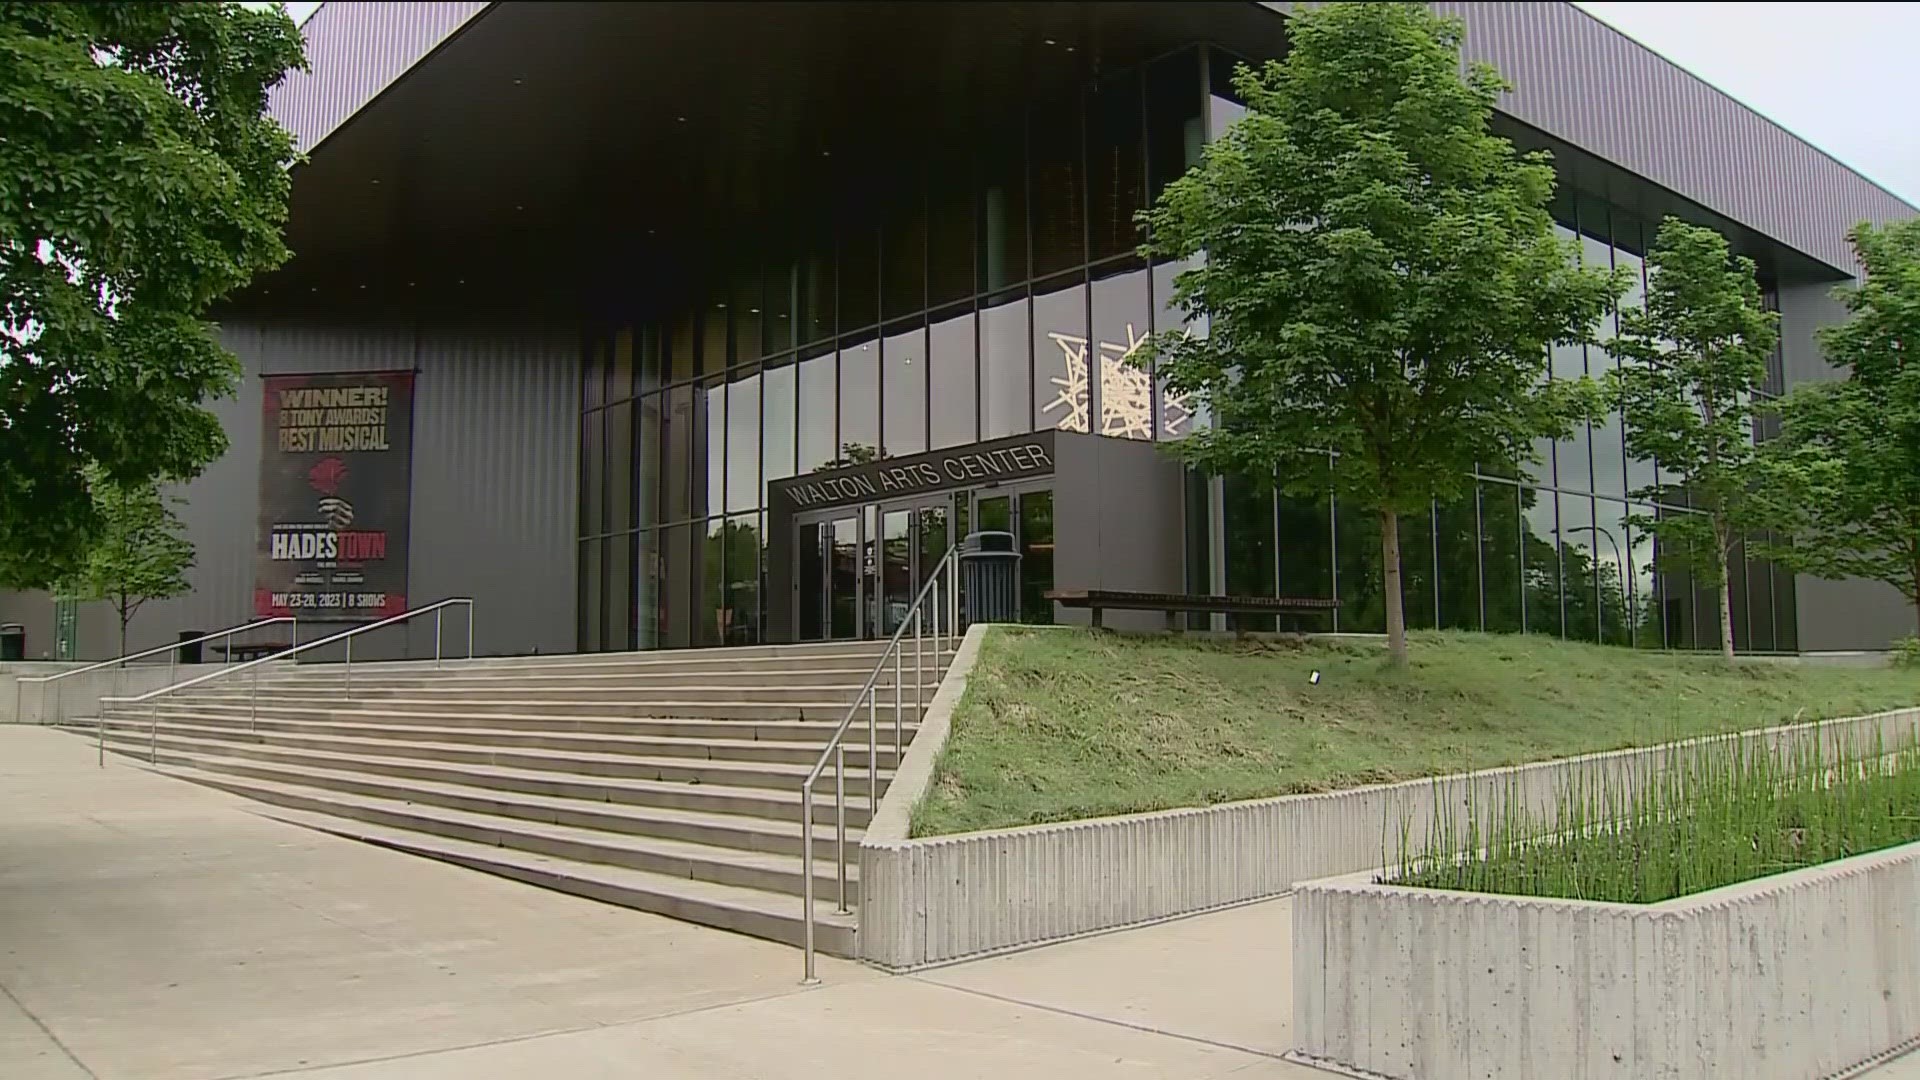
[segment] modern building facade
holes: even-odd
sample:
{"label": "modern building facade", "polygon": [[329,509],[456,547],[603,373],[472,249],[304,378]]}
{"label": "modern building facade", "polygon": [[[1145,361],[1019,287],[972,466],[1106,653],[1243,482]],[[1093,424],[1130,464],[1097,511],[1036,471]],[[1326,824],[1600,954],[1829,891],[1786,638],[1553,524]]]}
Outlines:
{"label": "modern building facade", "polygon": [[[1329,499],[1277,498],[1259,482],[1185,474],[1160,447],[1208,420],[1128,359],[1151,333],[1184,327],[1168,299],[1178,266],[1143,262],[1133,218],[1243,111],[1228,85],[1232,66],[1281,54],[1287,4],[1235,3],[324,4],[306,24],[312,70],[288,80],[273,104],[310,158],[295,169],[289,263],[220,311],[223,337],[248,369],[238,397],[218,403],[233,449],[183,492],[200,562],[193,596],[147,606],[133,628],[145,644],[286,609],[324,619],[371,615],[456,594],[474,596],[481,653],[620,651],[888,634],[928,568],[968,530],[1011,531],[1022,554],[1021,617],[1065,621],[1043,594],[1056,585],[1336,598],[1333,614],[1248,628],[1383,630],[1378,538],[1370,516]],[[1470,55],[1494,61],[1514,84],[1497,123],[1518,145],[1551,149],[1562,180],[1556,217],[1587,260],[1639,272],[1654,226],[1669,213],[1718,228],[1755,261],[1784,325],[1773,385],[1829,377],[1812,332],[1843,314],[1827,293],[1855,271],[1843,234],[1855,221],[1905,218],[1915,209],[1568,4],[1462,4]],[[1531,467],[1483,463],[1469,497],[1402,526],[1409,625],[1529,632],[1658,648],[1712,647],[1717,607],[1683,575],[1656,570],[1654,543],[1625,522],[1636,509],[1626,493],[1663,479],[1657,463],[1627,458],[1617,417],[1548,447]],[[1804,579],[1743,557],[1734,578],[1734,639],[1752,653],[1879,648],[1913,626],[1912,610],[1877,585]],[[52,604],[42,596],[0,597],[0,620],[27,623],[32,656],[52,650]],[[1557,376],[1604,373],[1604,351],[1574,348],[1551,357]],[[103,656],[112,642],[103,613],[82,611],[78,651]]]}

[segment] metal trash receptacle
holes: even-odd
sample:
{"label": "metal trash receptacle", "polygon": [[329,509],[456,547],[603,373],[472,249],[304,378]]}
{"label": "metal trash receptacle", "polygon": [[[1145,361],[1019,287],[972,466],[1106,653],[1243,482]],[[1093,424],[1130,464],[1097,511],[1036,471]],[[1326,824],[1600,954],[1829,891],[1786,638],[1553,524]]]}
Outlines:
{"label": "metal trash receptacle", "polygon": [[25,657],[25,645],[26,637],[25,628],[21,623],[0,624],[0,661],[23,661]]}
{"label": "metal trash receptacle", "polygon": [[966,623],[1010,623],[1019,621],[1018,567],[1021,558],[1014,535],[1006,532],[984,531],[969,534],[959,555]]}
{"label": "metal trash receptacle", "polygon": [[204,642],[196,640],[205,636],[206,631],[194,630],[183,630],[178,633],[177,659],[177,663],[182,665],[202,663]]}

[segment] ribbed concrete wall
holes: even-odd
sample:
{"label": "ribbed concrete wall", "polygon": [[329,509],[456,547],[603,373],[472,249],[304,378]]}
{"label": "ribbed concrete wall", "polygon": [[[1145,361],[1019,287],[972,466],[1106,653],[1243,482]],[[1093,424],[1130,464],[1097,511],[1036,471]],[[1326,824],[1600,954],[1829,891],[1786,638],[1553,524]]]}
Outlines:
{"label": "ribbed concrete wall", "polygon": [[1396,1080],[1534,1080],[1546,1077],[1594,1080],[1717,1077],[1818,1080],[1868,1062],[1920,1038],[1920,843],[1650,906],[1498,896],[1374,885],[1371,872],[1301,886],[1293,901],[1294,1035],[1297,1057]]}
{"label": "ribbed concrete wall", "polygon": [[[1538,812],[1551,812],[1564,785],[1576,777],[1610,776],[1636,784],[1650,781],[1671,749],[1713,741],[1694,741],[1325,794],[1280,797],[1215,806],[915,840],[874,827],[861,845],[860,956],[884,968],[903,970],[1201,911],[1285,893],[1300,882],[1377,867],[1396,855],[1398,831],[1405,822],[1416,837],[1424,834],[1437,806],[1487,805],[1510,791]],[[1914,736],[1919,708],[1727,736],[1760,745],[1779,743],[1817,729],[1829,737],[1895,740]],[[921,793],[897,781],[880,808],[883,816],[897,797],[910,805]],[[902,773],[920,753],[937,753],[924,731],[910,749]]]}

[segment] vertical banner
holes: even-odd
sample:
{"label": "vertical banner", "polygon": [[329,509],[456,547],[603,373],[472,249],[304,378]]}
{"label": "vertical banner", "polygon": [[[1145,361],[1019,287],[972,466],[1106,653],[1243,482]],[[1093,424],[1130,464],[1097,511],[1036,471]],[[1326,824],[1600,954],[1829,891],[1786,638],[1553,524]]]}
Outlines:
{"label": "vertical banner", "polygon": [[411,371],[281,375],[264,379],[263,429],[254,611],[261,616],[294,615],[332,621],[371,621],[407,610],[413,375]]}

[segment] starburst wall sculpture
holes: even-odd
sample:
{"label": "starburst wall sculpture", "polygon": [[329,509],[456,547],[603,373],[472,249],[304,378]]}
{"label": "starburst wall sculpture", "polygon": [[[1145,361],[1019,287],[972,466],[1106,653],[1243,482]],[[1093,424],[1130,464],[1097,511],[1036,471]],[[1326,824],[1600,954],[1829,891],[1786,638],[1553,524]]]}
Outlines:
{"label": "starburst wall sculpture", "polygon": [[[1133,323],[1126,326],[1127,342],[1098,342],[1101,395],[1101,435],[1147,440],[1154,437],[1154,384],[1150,374],[1132,365],[1131,358],[1148,341],[1148,335],[1137,333]],[[1065,375],[1049,377],[1057,395],[1041,409],[1045,415],[1060,412],[1055,429],[1087,433],[1090,428],[1091,394],[1088,338],[1051,331],[1048,336],[1060,348]],[[1179,438],[1193,415],[1184,395],[1161,394],[1160,418],[1163,438]]]}

